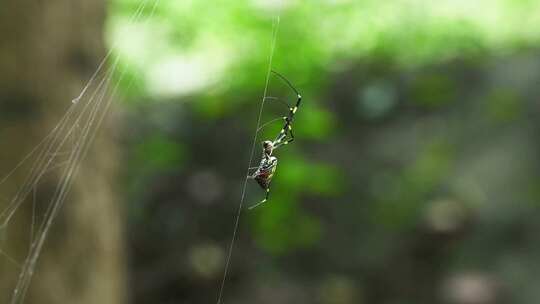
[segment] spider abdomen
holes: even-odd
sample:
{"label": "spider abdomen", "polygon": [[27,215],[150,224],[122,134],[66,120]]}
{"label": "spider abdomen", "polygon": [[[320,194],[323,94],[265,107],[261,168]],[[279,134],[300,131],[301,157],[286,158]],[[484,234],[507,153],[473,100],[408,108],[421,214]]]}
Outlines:
{"label": "spider abdomen", "polygon": [[264,189],[268,189],[271,181],[276,170],[277,164],[277,160],[275,157],[271,157],[271,158],[267,160],[263,159],[263,161],[254,176],[254,178],[260,186]]}
{"label": "spider abdomen", "polygon": [[275,169],[275,167],[274,167],[271,172],[261,172],[255,176],[255,179],[260,186],[264,189],[266,189],[268,188],[274,173]]}

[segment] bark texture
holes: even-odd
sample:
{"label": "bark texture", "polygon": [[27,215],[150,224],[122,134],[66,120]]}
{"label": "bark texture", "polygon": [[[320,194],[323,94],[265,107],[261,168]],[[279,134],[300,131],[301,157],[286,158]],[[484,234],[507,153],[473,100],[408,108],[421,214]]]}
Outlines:
{"label": "bark texture", "polygon": [[[76,97],[99,63],[105,52],[103,40],[103,29],[105,17],[105,1],[101,0],[3,0],[0,6],[0,111],[0,174],[7,172],[47,134],[69,106],[70,100]],[[74,180],[72,191],[50,233],[41,256],[26,299],[25,303],[122,303],[125,299],[121,207],[114,188],[117,162],[115,146],[108,132],[101,131],[98,135]],[[28,249],[26,234],[30,225],[31,204],[24,204],[17,214],[17,218],[0,239],[0,248],[20,263]],[[0,303],[8,303],[20,270],[15,264],[0,255]],[[5,206],[5,199],[9,197],[27,172],[21,170],[0,187],[0,206]],[[111,126],[107,121],[102,128],[110,130]],[[45,185],[40,191],[49,191]],[[44,204],[38,197],[37,204]],[[51,176],[51,186],[55,182]]]}

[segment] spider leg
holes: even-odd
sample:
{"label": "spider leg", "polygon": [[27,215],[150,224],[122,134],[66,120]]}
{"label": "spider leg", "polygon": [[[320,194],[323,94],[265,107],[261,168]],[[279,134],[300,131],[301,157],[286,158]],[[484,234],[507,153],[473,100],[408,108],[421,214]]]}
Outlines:
{"label": "spider leg", "polygon": [[274,144],[274,148],[278,147],[287,136],[287,132],[291,129],[290,121],[288,117],[284,120],[286,121],[285,125],[281,130],[277,137],[276,138],[273,143]]}
{"label": "spider leg", "polygon": [[[286,145],[294,141],[294,135],[292,129],[292,125],[290,124],[289,123],[286,127],[286,129],[284,128],[276,140],[274,145],[274,149],[275,149],[283,145]],[[287,135],[290,135],[289,139],[288,137],[287,139]]]}
{"label": "spider leg", "polygon": [[289,118],[287,117],[280,117],[273,119],[261,125],[257,130],[257,132],[258,132],[268,125],[277,121],[283,120],[285,121]]}
{"label": "spider leg", "polygon": [[281,103],[287,107],[288,108],[290,108],[290,105],[286,102],[276,97],[270,96],[265,97],[266,100],[270,100],[277,101]]}
{"label": "spider leg", "polygon": [[[292,124],[294,117],[294,116],[300,105],[302,100],[302,96],[299,94],[297,94],[298,99],[296,105],[293,107],[289,108],[289,116],[284,118],[286,122],[284,126],[277,137],[274,142],[274,148],[276,148],[280,146],[285,145],[293,141],[294,141],[294,135],[292,131]],[[291,138],[287,139],[287,135],[289,135],[290,133],[290,137]]]}
{"label": "spider leg", "polygon": [[280,144],[282,145],[286,145],[294,141],[295,137],[294,139],[294,135],[292,131],[292,130],[293,129],[289,130],[290,138],[287,139]]}
{"label": "spider leg", "polygon": [[268,188],[270,187],[266,188],[266,195],[264,199],[258,203],[252,206],[248,207],[248,210],[252,210],[257,207],[267,202],[267,201],[269,197],[270,192],[270,188]]}
{"label": "spider leg", "polygon": [[[260,168],[258,167],[252,167],[248,168],[248,173],[247,178],[250,179],[254,179],[255,177],[256,171],[257,173],[256,169]],[[254,169],[256,170],[250,173],[251,169],[252,170]]]}
{"label": "spider leg", "polygon": [[290,109],[290,115],[292,121],[292,118],[298,109],[300,105],[302,100],[302,96],[299,94],[297,94],[297,102],[295,106],[291,108]]}
{"label": "spider leg", "polygon": [[298,91],[292,84],[289,80],[279,73],[273,70],[271,72],[276,75],[282,80],[296,93],[297,97],[297,102],[295,106],[296,107],[290,108],[291,113],[290,117],[292,122],[292,118],[300,105],[302,98],[302,97]]}

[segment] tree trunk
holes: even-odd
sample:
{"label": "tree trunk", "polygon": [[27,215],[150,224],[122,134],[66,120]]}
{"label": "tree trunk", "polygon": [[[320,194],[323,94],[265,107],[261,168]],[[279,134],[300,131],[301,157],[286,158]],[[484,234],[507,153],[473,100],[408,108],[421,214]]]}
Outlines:
{"label": "tree trunk", "polygon": [[[105,52],[102,36],[105,17],[105,1],[101,0],[3,0],[0,9],[0,141],[2,149],[0,153],[0,177],[11,170],[18,161],[44,138],[57,122],[94,72]],[[73,182],[71,193],[52,227],[38,262],[26,299],[25,303],[122,303],[125,299],[121,207],[114,190],[117,158],[115,145],[108,134],[103,132],[98,135]],[[23,236],[32,224],[32,204],[25,203],[17,213],[17,219],[5,229],[0,245],[0,302],[8,304],[20,271],[19,267],[28,252],[28,237]],[[23,167],[0,187],[0,210],[4,210],[5,202],[30,169]],[[45,186],[39,188],[37,203],[40,204],[39,193],[52,191]],[[57,181],[52,180],[57,177],[50,177],[52,188]]]}

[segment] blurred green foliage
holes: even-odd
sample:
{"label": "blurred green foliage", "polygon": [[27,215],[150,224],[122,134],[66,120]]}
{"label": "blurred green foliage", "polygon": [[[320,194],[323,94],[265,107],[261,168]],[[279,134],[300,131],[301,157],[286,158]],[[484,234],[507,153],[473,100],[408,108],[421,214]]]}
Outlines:
{"label": "blurred green foliage", "polygon": [[496,90],[490,94],[487,98],[488,107],[487,114],[493,121],[498,122],[510,122],[515,120],[521,116],[524,110],[523,103],[520,99],[521,98],[515,94],[517,93],[510,90]]}
{"label": "blurred green foliage", "polygon": [[135,146],[133,152],[134,158],[133,162],[147,174],[152,172],[161,171],[172,170],[176,169],[185,162],[185,148],[180,144],[158,135],[151,138],[145,139],[144,143],[141,143]]}
{"label": "blurred green foliage", "polygon": [[433,143],[418,155],[417,159],[408,166],[402,169],[403,171],[398,174],[392,175],[389,179],[382,182],[385,188],[381,190],[378,194],[382,196],[381,201],[376,205],[378,209],[375,213],[375,221],[382,225],[399,230],[406,228],[411,228],[421,220],[423,207],[428,204],[429,197],[448,174],[451,167],[452,153],[452,148],[446,144],[442,143]]}
{"label": "blurred green foliage", "polygon": [[[296,142],[276,152],[279,162],[269,202],[243,217],[250,225],[241,225],[264,253],[277,259],[312,250],[322,270],[346,273],[337,285],[332,278],[323,291],[343,284],[348,299],[352,289],[365,290],[372,303],[433,303],[434,293],[447,287],[436,285],[453,270],[450,262],[482,251],[482,259],[491,252],[478,249],[477,236],[492,238],[491,223],[513,214],[505,225],[512,232],[531,207],[512,208],[517,197],[532,201],[540,198],[531,164],[534,147],[526,143],[534,124],[527,115],[534,108],[531,97],[540,92],[530,86],[536,69],[534,56],[526,57],[540,44],[540,2],[503,0],[385,1],[322,0],[318,1],[161,1],[153,14],[150,0],[139,23],[128,21],[141,2],[137,0],[115,0],[110,3],[109,39],[128,76],[120,84],[143,136],[129,142],[134,167],[146,168],[137,175],[163,174],[145,188],[133,187],[133,200],[152,199],[140,194],[153,187],[167,194],[157,195],[147,217],[180,224],[186,245],[197,237],[227,240],[231,236],[222,230],[232,220],[239,193],[264,88],[275,16],[281,15],[272,68],[286,76],[305,97],[294,124]],[[269,95],[292,104],[296,100],[291,90],[276,78],[270,78]],[[275,101],[265,100],[262,123],[284,116],[287,109]],[[258,135],[257,142],[276,136],[282,122],[268,124]],[[499,63],[500,58],[524,53],[523,65],[510,69],[513,63]],[[478,224],[468,240],[455,244],[472,221]],[[255,188],[244,202],[248,205],[262,199],[263,192]],[[180,211],[163,202],[167,199],[183,202]],[[453,245],[459,253],[452,257],[446,250]],[[257,164],[260,151],[257,143],[253,165]],[[500,249],[502,242],[492,241],[489,246]],[[245,248],[243,257],[256,255]],[[499,262],[497,256],[482,265]],[[291,258],[299,270],[302,261]],[[308,277],[316,270],[303,268]]]}

